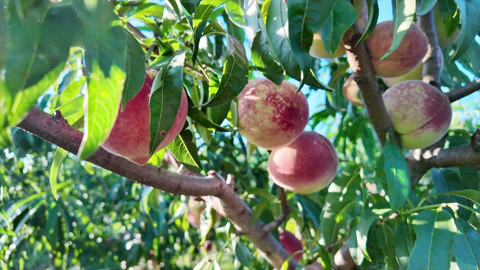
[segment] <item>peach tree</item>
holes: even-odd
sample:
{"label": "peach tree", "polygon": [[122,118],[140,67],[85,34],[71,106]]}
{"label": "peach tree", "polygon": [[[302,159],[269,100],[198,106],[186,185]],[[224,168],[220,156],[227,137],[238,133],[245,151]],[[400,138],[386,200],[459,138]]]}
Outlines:
{"label": "peach tree", "polygon": [[0,267],[4,269],[59,268],[238,269],[458,269],[480,269],[480,116],[479,110],[480,69],[480,0],[394,0],[390,3],[373,0],[181,0],[147,1],[68,0],[0,1],[0,146]]}

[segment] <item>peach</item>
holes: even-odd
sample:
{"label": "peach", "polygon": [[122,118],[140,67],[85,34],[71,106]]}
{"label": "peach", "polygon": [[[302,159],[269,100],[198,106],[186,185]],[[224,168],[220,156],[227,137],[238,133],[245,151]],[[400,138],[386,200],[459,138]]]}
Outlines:
{"label": "peach", "polygon": [[[142,165],[148,162],[149,158],[150,122],[150,115],[149,100],[151,88],[157,71],[148,71],[143,85],[141,89],[134,98],[127,102],[123,111],[119,107],[119,112],[113,128],[110,133],[108,139],[102,144],[103,148],[112,153],[126,158],[135,163]],[[175,139],[182,129],[186,121],[188,106],[186,92],[182,91],[181,101],[179,109],[174,121],[172,128],[166,133],[164,138],[156,150],[157,151],[167,146],[171,141]]]}
{"label": "peach", "polygon": [[240,128],[239,132],[253,144],[268,149],[278,148],[288,144],[297,138],[303,130],[308,122],[309,116],[308,105],[306,97],[300,92],[296,93],[297,87],[287,81],[283,81],[280,86],[267,79],[257,79],[249,82],[245,87],[238,97],[238,123]]}
{"label": "peach", "polygon": [[349,248],[347,244],[344,244],[336,253],[334,256],[334,262],[338,270],[351,270],[356,269],[355,261],[353,259],[349,251]]}
{"label": "peach", "polygon": [[268,169],[269,175],[273,182],[286,189],[301,194],[314,193],[326,187],[336,176],[338,164],[337,154],[335,149],[328,139],[323,136],[312,131],[305,131],[293,142],[287,146],[272,151],[268,161]]}
{"label": "peach", "polygon": [[[279,228],[279,239],[280,243],[284,248],[287,252],[288,254],[292,254],[298,251],[302,251],[303,247],[301,242],[295,235],[288,231],[284,230],[281,228]],[[298,254],[293,255],[293,259],[298,262],[302,260],[302,252],[296,253]]]}
{"label": "peach", "polygon": [[393,38],[393,21],[386,21],[377,25],[374,30],[366,41],[366,45],[370,54],[373,66],[377,75],[381,77],[397,77],[407,73],[420,63],[426,54],[428,49],[428,41],[425,35],[416,24],[412,24],[405,35],[397,49],[389,55],[389,57],[383,60],[380,60],[390,48]]}
{"label": "peach", "polygon": [[[413,69],[406,74],[398,77],[388,78],[381,78],[388,87],[391,87],[396,84],[404,81],[413,80],[422,80],[422,75],[423,63],[424,63],[426,59],[424,58],[420,64],[419,64]],[[443,68],[443,61],[444,61],[443,57],[443,53],[439,50],[438,51],[439,55],[439,59],[441,68]]]}
{"label": "peach", "polygon": [[363,106],[363,102],[361,99],[360,89],[354,79],[354,75],[352,73],[347,79],[343,85],[342,90],[345,100],[352,103],[355,106]]}
{"label": "peach", "polygon": [[[340,43],[333,55],[329,55],[325,49],[323,41],[320,32],[314,34],[312,44],[310,48],[309,54],[316,58],[325,58],[329,59],[339,57],[346,53],[342,43]],[[356,22],[360,30],[363,32],[366,30],[368,23],[368,6],[365,0],[354,0],[353,5],[356,10],[357,14],[357,20]]]}
{"label": "peach", "polygon": [[390,117],[395,131],[400,134],[402,146],[409,149],[423,148],[431,145],[441,139],[448,130],[452,116],[452,112],[448,98],[441,92],[434,87],[421,81],[415,80],[410,80],[395,85],[387,90],[383,95],[385,106]]}

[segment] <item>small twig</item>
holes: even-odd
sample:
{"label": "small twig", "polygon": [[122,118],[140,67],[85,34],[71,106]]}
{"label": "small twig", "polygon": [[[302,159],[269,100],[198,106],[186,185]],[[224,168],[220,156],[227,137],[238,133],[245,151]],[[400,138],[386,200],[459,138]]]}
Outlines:
{"label": "small twig", "polygon": [[285,190],[282,188],[280,188],[280,192],[279,199],[281,200],[282,212],[277,218],[268,224],[265,224],[262,229],[266,233],[268,233],[277,228],[283,223],[291,212],[292,210],[290,206],[287,201],[286,196]]}
{"label": "small twig", "polygon": [[449,99],[451,103],[456,101],[473,93],[480,90],[480,78],[463,86],[454,89],[446,94]]}
{"label": "small twig", "polygon": [[[325,247],[325,251],[329,253],[335,251],[335,247],[341,244],[343,245],[343,243],[347,241],[349,238],[349,236],[345,236],[343,237],[337,241],[333,243],[326,246]],[[318,257],[317,258],[318,260]]]}
{"label": "small twig", "polygon": [[376,225],[381,225],[379,224],[384,223],[388,221],[393,220],[401,216],[400,215],[398,212],[394,212],[394,213],[387,217],[383,219],[379,219],[376,223]]}
{"label": "small twig", "polygon": [[235,183],[235,179],[233,175],[232,174],[228,174],[227,177],[226,181],[227,185],[231,187],[235,192],[239,189],[238,188]]}

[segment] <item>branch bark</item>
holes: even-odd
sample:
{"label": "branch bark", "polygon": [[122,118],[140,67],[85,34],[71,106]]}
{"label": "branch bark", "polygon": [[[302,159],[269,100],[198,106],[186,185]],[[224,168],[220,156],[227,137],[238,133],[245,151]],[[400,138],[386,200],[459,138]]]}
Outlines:
{"label": "branch bark", "polygon": [[[194,196],[213,196],[219,199],[220,204],[214,204],[215,210],[222,214],[234,224],[236,228],[252,242],[270,264],[276,268],[280,268],[289,255],[271,233],[265,233],[262,229],[264,224],[258,220],[255,224],[249,224],[252,211],[227,183],[220,177],[213,173],[208,176],[199,176],[178,174],[149,164],[142,166],[133,163],[121,157],[111,154],[100,147],[87,161],[139,183],[153,187],[170,193]],[[72,153],[77,153],[82,140],[83,134],[68,124],[62,117],[50,115],[36,108],[32,108],[22,122],[16,126]],[[296,267],[297,263],[290,259],[290,266]]]}
{"label": "branch bark", "polygon": [[428,50],[426,55],[422,61],[423,62],[422,73],[423,81],[432,85],[440,89],[440,77],[442,68],[440,62],[439,54],[442,53],[439,46],[435,26],[434,17],[434,13],[433,9],[424,15],[419,17],[420,27],[427,37],[428,41]]}
{"label": "branch bark", "polygon": [[[356,45],[361,36],[356,25],[355,24],[347,30],[343,37],[343,43],[347,53],[347,59],[354,73],[354,79],[359,88],[370,119],[381,145],[384,146],[389,132],[393,132],[392,124],[385,107],[382,96],[376,81],[375,72],[371,61],[370,56],[364,43],[362,42]],[[392,141],[398,144],[398,141],[395,136],[391,136]]]}
{"label": "branch bark", "polygon": [[450,101],[450,102],[454,102],[475,92],[480,90],[480,78],[463,86],[454,89],[446,94]]}

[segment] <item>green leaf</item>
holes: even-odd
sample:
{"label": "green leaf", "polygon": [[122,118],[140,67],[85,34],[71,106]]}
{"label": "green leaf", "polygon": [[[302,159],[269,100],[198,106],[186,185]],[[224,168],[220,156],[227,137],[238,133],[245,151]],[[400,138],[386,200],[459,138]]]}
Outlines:
{"label": "green leaf", "polygon": [[446,195],[450,195],[462,197],[471,201],[479,206],[480,206],[480,191],[474,190],[461,190],[459,191],[455,191],[440,193],[432,194],[430,197]]}
{"label": "green leaf", "polygon": [[284,78],[283,69],[277,57],[274,53],[267,35],[264,30],[257,31],[257,33],[253,41],[252,48],[252,60],[255,65],[262,73],[265,77],[269,79],[276,84],[280,85]]}
{"label": "green leaf", "polygon": [[433,8],[437,2],[437,0],[417,0],[417,15],[420,16],[427,14]]}
{"label": "green leaf", "polygon": [[149,155],[153,155],[155,151],[173,125],[180,106],[183,88],[183,66],[185,59],[185,53],[180,53],[175,55],[162,65],[153,83],[150,98],[150,132]]}
{"label": "green leaf", "polygon": [[397,226],[395,233],[395,240],[396,246],[395,251],[395,255],[399,264],[400,269],[408,270],[408,261],[411,255],[414,244],[414,240],[413,237],[414,235],[410,225],[406,222],[400,222]]}
{"label": "green leaf", "polygon": [[372,228],[376,236],[377,237],[373,239],[369,237],[368,241],[375,241],[369,244],[377,245],[381,251],[383,256],[375,258],[372,255],[372,260],[376,260],[381,261],[385,264],[385,269],[399,269],[399,265],[395,257],[395,253],[397,244],[395,241],[395,234],[391,227],[386,223],[382,222],[381,224]]}
{"label": "green leaf", "polygon": [[79,16],[83,22],[86,40],[85,41],[86,46],[84,59],[86,68],[90,72],[87,83],[87,92],[84,105],[85,111],[85,123],[84,136],[79,151],[79,155],[81,159],[85,159],[95,152],[98,148],[106,139],[116,119],[121,100],[121,96],[126,76],[125,70],[127,49],[127,44],[125,30],[119,24],[119,20],[113,10],[113,5],[107,1],[98,1],[91,5],[85,6],[85,2],[81,1],[73,1],[73,4]]}
{"label": "green leaf", "polygon": [[478,232],[469,224],[463,219],[457,218],[455,222],[458,232],[455,237],[453,245],[453,253],[456,257],[460,269],[480,269],[480,236]]}
{"label": "green leaf", "polygon": [[250,219],[250,224],[253,225],[258,221],[260,217],[267,208],[272,204],[272,200],[265,200],[253,206],[253,210]]}
{"label": "green leaf", "polygon": [[243,9],[243,1],[245,0],[227,0],[224,7],[230,21],[239,27],[244,28],[246,27],[245,12]]}
{"label": "green leaf", "polygon": [[[232,132],[238,130],[235,128],[226,128],[219,125],[213,122],[209,119],[207,117],[202,111],[197,108],[194,108],[190,107],[188,114],[194,121],[203,126],[206,128],[212,128],[220,132]],[[216,108],[218,107],[214,107],[212,108]]]}
{"label": "green leaf", "polygon": [[218,125],[221,125],[226,118],[230,110],[231,102],[229,102],[218,106],[212,107],[207,108],[207,113],[208,119],[209,119],[214,123]]}
{"label": "green leaf", "polygon": [[57,147],[51,167],[50,173],[49,177],[51,190],[53,195],[56,200],[58,200],[57,187],[57,179],[60,168],[62,164],[68,153],[69,152],[59,147]]}
{"label": "green leaf", "polygon": [[389,141],[385,145],[384,153],[385,157],[384,169],[386,174],[388,186],[388,194],[390,202],[392,209],[392,211],[396,211],[403,206],[404,203],[408,196],[410,189],[410,180],[409,169],[406,161],[399,147]]}
{"label": "green leaf", "polygon": [[337,217],[343,218],[340,213],[349,205],[351,204],[355,207],[359,206],[356,200],[356,192],[359,187],[360,189],[361,178],[359,172],[360,168],[357,166],[349,166],[341,172],[328,188],[328,194],[320,216],[320,222],[321,226],[320,231],[320,245],[327,245],[337,241],[339,226],[336,224],[345,221],[341,220],[337,221]]}
{"label": "green leaf", "polygon": [[253,258],[250,251],[247,246],[245,246],[242,242],[238,241],[235,244],[235,254],[237,258],[243,266],[248,268],[253,262]]}
{"label": "green leaf", "polygon": [[222,4],[227,0],[202,0],[199,5],[195,11],[193,19],[193,24],[194,32],[198,27],[199,25],[207,20],[210,16],[215,8],[216,8]]}
{"label": "green leaf", "polygon": [[377,23],[378,18],[379,14],[379,9],[377,0],[367,0],[368,8],[369,19],[368,20],[367,28],[360,39],[357,41],[356,45],[368,38],[368,37],[373,30],[374,30]]}
{"label": "green leaf", "polygon": [[[262,7],[262,14],[266,14],[265,23],[268,36],[275,54],[277,56],[287,75],[297,80],[302,80],[302,72],[296,57],[292,50],[290,43],[287,26],[288,24],[288,19],[287,6],[283,0],[267,0]],[[312,70],[307,73],[304,73],[304,82],[308,85],[316,89],[324,89],[333,90],[321,82],[317,79]]]}
{"label": "green leaf", "polygon": [[221,105],[231,101],[233,99],[242,91],[247,82],[248,76],[248,62],[243,45],[236,39],[229,35],[227,35],[227,45],[226,58],[224,63],[223,72],[218,91],[207,103],[201,106],[207,106],[209,107]]}
{"label": "green leaf", "polygon": [[319,31],[326,21],[333,10],[338,0],[289,0],[288,3],[289,38],[292,49],[304,74],[309,72],[311,64],[311,56],[308,54],[313,40],[313,34]]}
{"label": "green leaf", "polygon": [[134,18],[141,19],[145,16],[153,16],[159,19],[163,18],[163,14],[164,6],[159,5],[154,3],[145,3],[141,5],[139,5],[137,9],[133,10],[132,14],[128,19]]}
{"label": "green leaf", "polygon": [[136,39],[129,33],[125,31],[128,50],[126,57],[126,77],[122,95],[122,109],[124,108],[126,103],[134,97],[140,90],[144,82],[146,73],[145,70],[145,55],[140,45]]}
{"label": "green leaf", "polygon": [[413,217],[412,223],[417,237],[409,262],[408,269],[415,270],[419,269],[426,270],[435,270],[450,269],[450,255],[452,246],[456,231],[454,220],[448,212],[442,209],[443,210],[424,210]]}
{"label": "green leaf", "polygon": [[172,153],[176,158],[179,161],[189,169],[195,172],[200,172],[202,168],[198,155],[198,151],[194,142],[194,138],[191,131],[185,128],[167,147]]}
{"label": "green leaf", "polygon": [[457,42],[457,48],[453,57],[451,61],[456,60],[467,51],[474,41],[477,34],[480,28],[480,17],[477,15],[480,14],[480,0],[455,0],[457,5],[460,10],[461,28],[461,34]]}
{"label": "green leaf", "polygon": [[401,42],[403,38],[414,22],[415,18],[416,5],[416,1],[408,0],[393,0],[394,6],[393,34],[393,38],[391,46],[385,54],[380,60],[386,59],[391,53],[397,49]]}
{"label": "green leaf", "polygon": [[321,34],[324,46],[326,51],[332,56],[337,49],[337,48],[341,43],[341,39],[346,31],[356,20],[357,14],[355,9],[352,5],[349,0],[338,0],[333,10],[330,14],[321,29]]}

